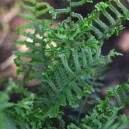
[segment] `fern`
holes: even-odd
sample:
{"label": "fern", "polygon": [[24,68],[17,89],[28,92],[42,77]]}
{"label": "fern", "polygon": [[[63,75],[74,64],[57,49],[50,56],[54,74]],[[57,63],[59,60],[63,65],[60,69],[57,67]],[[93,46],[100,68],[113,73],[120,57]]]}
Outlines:
{"label": "fern", "polygon": [[[106,100],[100,101],[100,104],[96,106],[93,110],[93,111],[90,115],[86,115],[86,117],[81,120],[80,128],[72,124],[68,126],[68,129],[76,128],[79,129],[97,129],[95,128],[104,129],[125,129],[128,125],[128,118],[125,114],[121,115],[118,116],[118,111],[120,111],[123,107],[124,109],[124,105],[129,102],[128,92],[129,94],[128,86],[129,88],[128,84],[124,84],[120,86],[116,86],[116,87],[112,89],[112,88],[107,89],[107,95],[105,99]],[[116,101],[116,102],[115,106],[113,102],[112,101],[111,103],[112,95]]]}
{"label": "fern", "polygon": [[[128,20],[129,16],[129,12],[119,0],[109,0],[106,2],[100,2],[95,6],[95,10],[91,13],[85,18],[79,14],[72,11],[72,9],[82,5],[88,2],[92,3],[92,0],[81,0],[78,2],[73,2],[70,0],[68,0],[70,4],[69,7],[62,9],[55,9],[46,3],[44,2],[40,3],[35,0],[24,0],[30,3],[30,5],[22,4],[23,8],[25,8],[33,14],[22,14],[20,15],[30,21],[30,24],[25,24],[19,27],[17,30],[19,34],[29,39],[24,41],[16,41],[16,44],[24,45],[30,49],[26,52],[14,51],[15,55],[17,56],[15,60],[16,63],[19,68],[19,72],[24,74],[23,87],[25,84],[26,80],[34,79],[38,79],[41,84],[41,91],[37,95],[35,102],[37,106],[44,110],[41,113],[43,122],[48,119],[57,118],[61,118],[63,113],[63,109],[67,104],[74,108],[78,107],[80,100],[84,97],[96,92],[96,88],[91,84],[94,79],[96,70],[100,65],[104,65],[111,60],[111,56],[120,55],[116,52],[112,51],[106,56],[101,55],[101,48],[105,39],[107,39],[113,35],[118,35],[120,30],[124,28],[122,24],[123,21]],[[101,128],[105,129],[110,128],[114,129],[118,127],[121,129],[125,127],[127,119],[125,115],[117,117],[118,111],[123,101],[117,93],[118,87],[117,87],[114,93],[111,89],[110,94],[114,95],[117,99],[118,105],[119,108],[114,108],[109,106],[109,97],[107,97],[105,101],[103,101],[94,109],[92,115],[83,119],[80,127],[72,124],[67,128]],[[67,18],[60,22],[59,21],[57,26],[53,28],[54,21],[45,19],[38,18],[48,12],[48,10],[51,15],[53,20],[56,19],[58,14],[67,14]],[[108,24],[101,20],[101,16],[103,16],[108,20]],[[99,109],[103,104],[107,106],[102,107],[102,113]],[[114,18],[109,12],[111,11],[116,17]],[[120,91],[124,97],[126,96],[123,91]],[[27,32],[28,28],[32,30],[32,32]],[[109,109],[103,114],[107,107]],[[74,18],[78,19],[74,22]],[[93,117],[93,121],[89,122]],[[121,9],[120,12],[117,8]],[[116,6],[113,6],[115,2]],[[41,11],[40,8],[44,8]]]}
{"label": "fern", "polygon": [[[97,47],[91,48],[87,48],[91,46],[87,46],[85,40],[81,45],[81,41],[77,41],[83,38],[81,38],[83,32],[86,32],[84,31],[80,31],[78,30],[83,30],[84,26],[82,27],[82,23],[80,19],[77,23],[73,23],[73,27],[71,30],[63,32],[53,37],[60,37],[63,42],[65,39],[66,46],[64,43],[63,50],[59,49],[64,52],[61,52],[59,51],[57,56],[61,57],[61,62],[59,61],[55,62],[55,64],[49,67],[47,71],[43,73],[43,78],[42,82],[45,87],[48,85],[49,87],[47,88],[50,95],[50,98],[53,97],[51,94],[55,95],[54,96],[54,98],[51,103],[56,102],[58,103],[56,104],[55,105],[55,112],[53,111],[51,112],[51,108],[49,111],[50,104],[46,109],[49,117],[52,117],[52,112],[53,112],[53,117],[57,117],[56,115],[59,110],[59,105],[63,106],[64,105],[66,104],[66,99],[72,107],[75,104],[77,106],[78,102],[77,100],[81,98],[87,94],[87,93],[90,94],[93,90],[90,84],[86,83],[88,82],[87,80],[92,78],[92,72],[93,66],[104,61],[103,56],[100,56],[101,50],[101,45],[97,45]],[[115,20],[110,19],[110,24],[111,24],[108,28],[112,27],[114,32],[110,32],[110,35],[108,34],[108,38],[109,37],[117,31],[121,30],[121,25],[116,26]],[[96,6],[97,10],[92,13],[92,19],[97,19],[94,17],[96,13],[94,12],[98,12],[104,10],[106,11],[104,8],[108,7],[108,3],[101,3]],[[100,35],[98,35],[98,40],[102,40],[103,34],[104,33],[100,32],[102,34],[96,33]],[[47,36],[52,37],[53,32],[50,32]],[[91,21],[91,16],[90,16],[85,20],[88,22],[90,18]],[[57,33],[59,29],[60,30],[61,30],[60,25],[59,28],[57,26]],[[95,30],[96,31],[95,27],[91,27],[91,30]],[[59,96],[63,96],[62,97],[61,101],[59,101]],[[107,28],[105,33],[109,33],[108,29]],[[50,94],[50,93],[50,89],[54,92]],[[75,45],[73,39],[76,41],[76,46]],[[56,43],[60,43],[61,41],[58,42],[58,39]],[[63,56],[59,54],[64,53]],[[77,27],[79,29],[73,29]],[[89,35],[92,35],[89,31]],[[93,50],[96,53],[92,53]],[[84,56],[88,54],[88,57]],[[86,79],[87,73],[89,77],[87,77]],[[106,14],[109,15],[107,11]],[[66,29],[70,28],[68,27],[68,25]],[[84,23],[83,25],[85,25],[85,21]],[[85,48],[85,51],[84,49],[80,48]],[[74,90],[74,94],[72,93]],[[89,64],[85,63],[88,62]],[[83,59],[80,58],[83,57]],[[113,27],[114,24],[114,29]],[[62,35],[63,37],[60,36]],[[57,48],[58,50],[58,45]],[[72,59],[73,56],[73,61]],[[47,97],[48,100],[48,95]]]}
{"label": "fern", "polygon": [[[17,55],[17,59],[15,61],[18,66],[21,66],[18,64],[22,64],[21,68],[22,66],[23,68],[26,64],[30,67],[28,67],[28,71],[27,73],[21,69],[19,69],[20,74],[21,72],[25,74],[25,79],[26,77],[31,75],[31,78],[28,79],[36,78],[40,78],[42,70],[43,72],[45,68],[47,63],[49,63],[49,59],[47,58],[46,60],[46,56],[44,51],[47,44],[46,43],[43,36],[45,32],[40,28],[40,24],[42,24],[45,28],[46,26],[46,22],[50,22],[48,20],[44,21],[46,20],[42,21],[42,20],[38,18],[48,12],[50,9],[51,8],[48,3],[42,3],[35,1],[37,0],[30,1],[32,0],[25,0],[25,2],[29,2],[31,4],[29,5],[25,5],[24,3],[22,4],[23,8],[24,8],[31,12],[33,14],[19,14],[23,17],[31,21],[31,23],[22,25],[17,28],[17,33],[21,35],[28,39],[30,41],[20,41],[18,40],[14,43],[22,45],[25,45],[32,51],[22,52],[17,51],[13,52]],[[32,29],[32,32],[26,32],[24,31],[28,29]],[[21,58],[24,57],[29,58],[27,59],[31,61],[24,60]],[[47,7],[46,8],[40,11],[39,9],[45,7]],[[42,59],[42,63],[41,61]],[[44,62],[46,63],[43,63]]]}
{"label": "fern", "polygon": [[[33,124],[37,121],[31,121],[31,119],[27,116],[31,116],[32,111],[33,113],[33,114],[32,118],[34,119],[36,115],[34,113],[32,110],[34,99],[34,94],[32,94],[28,92],[24,89],[18,87],[14,81],[10,78],[8,82],[7,88],[5,90],[1,91],[0,92],[0,101],[1,105],[0,110],[0,117],[1,129],[16,129],[18,128],[23,129],[27,128],[30,129],[31,128],[31,124]],[[16,102],[12,102],[10,99],[10,95],[20,94],[19,95],[23,96],[22,97],[18,99]],[[37,126],[38,129],[40,124],[41,123],[37,124],[39,121],[33,126]],[[29,127],[30,125],[30,128]]]}

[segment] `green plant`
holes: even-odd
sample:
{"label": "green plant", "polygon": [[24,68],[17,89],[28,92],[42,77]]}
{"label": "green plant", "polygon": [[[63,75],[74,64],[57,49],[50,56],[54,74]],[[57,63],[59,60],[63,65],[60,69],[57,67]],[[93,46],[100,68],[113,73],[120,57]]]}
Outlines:
{"label": "green plant", "polygon": [[[120,86],[118,86],[113,89],[108,89],[105,100],[101,100],[97,106],[99,96],[97,93],[101,92],[102,87],[98,86],[98,80],[101,73],[100,66],[106,66],[114,55],[121,55],[114,50],[111,50],[109,54],[105,56],[101,55],[101,50],[104,40],[107,39],[113,35],[118,35],[120,30],[124,28],[122,24],[123,21],[128,20],[129,16],[129,10],[118,0],[109,0],[106,2],[100,2],[95,6],[95,10],[85,18],[71,10],[88,2],[92,3],[92,0],[81,0],[77,2],[72,2],[72,0],[67,0],[69,6],[64,9],[55,9],[45,2],[38,2],[35,0],[24,0],[23,7],[24,8],[31,12],[27,14],[19,14],[30,22],[27,24],[22,25],[17,28],[18,34],[23,36],[30,40],[21,41],[17,40],[16,44],[24,45],[29,48],[29,52],[14,51],[16,58],[15,60],[16,64],[19,68],[18,73],[24,74],[24,78],[22,82],[23,87],[25,86],[26,82],[37,78],[41,86],[38,92],[34,93],[36,97],[32,101],[33,103],[25,112],[27,111],[27,115],[23,112],[22,118],[19,117],[23,123],[24,127],[19,125],[20,120],[16,123],[14,118],[15,127],[23,129],[38,129],[42,128],[47,129],[52,129],[56,128],[61,129],[65,128],[72,129],[117,129],[115,128],[123,129],[128,126],[128,117],[125,115],[119,115],[118,111],[122,109],[129,100],[128,95],[129,88],[127,83]],[[64,110],[66,106],[70,106],[74,110],[79,110],[78,116],[69,121],[69,125],[65,125],[65,121],[63,118]],[[56,27],[52,27],[56,20],[57,14],[63,14],[68,15],[66,19],[59,22]],[[89,109],[85,113],[85,118],[80,118],[81,114],[84,109],[84,105],[94,106],[93,111]],[[52,15],[52,20],[39,18],[48,12]],[[117,104],[113,105],[110,99],[112,95],[116,100]],[[101,20],[100,16],[104,16],[108,21],[108,25]],[[115,16],[115,19],[108,11],[110,9]],[[98,97],[98,99],[93,100],[93,96]],[[15,112],[22,109],[20,106]],[[96,28],[96,23],[100,27]],[[26,61],[24,57],[29,58]],[[84,100],[83,104],[80,103]],[[7,100],[4,102],[8,103]]]}
{"label": "green plant", "polygon": [[[19,88],[11,78],[10,78],[8,82],[6,90],[0,91],[0,104],[1,102],[0,111],[0,117],[1,129],[14,129],[19,128],[23,129],[27,128],[28,124],[26,123],[30,122],[29,125],[34,124],[28,119],[30,114],[31,112],[32,114],[32,110],[34,98],[34,94],[27,92],[27,90],[20,88],[19,90]],[[16,99],[15,102],[11,100],[12,97],[11,96],[19,97],[14,99]],[[25,117],[29,116],[28,117],[28,118]]]}

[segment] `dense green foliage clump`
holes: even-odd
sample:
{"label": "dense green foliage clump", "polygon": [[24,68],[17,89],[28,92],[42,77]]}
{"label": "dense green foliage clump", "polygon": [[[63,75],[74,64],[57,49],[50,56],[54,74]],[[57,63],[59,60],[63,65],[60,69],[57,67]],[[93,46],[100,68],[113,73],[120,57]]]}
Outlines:
{"label": "dense green foliage clump", "polygon": [[[30,13],[26,14],[19,14],[30,22],[27,24],[22,25],[17,28],[18,34],[23,36],[27,39],[23,41],[16,40],[16,44],[24,45],[30,49],[26,52],[14,51],[16,56],[15,63],[19,67],[18,74],[24,74],[24,80],[21,82],[23,86],[19,89],[11,79],[9,85],[5,91],[0,93],[0,100],[2,104],[0,111],[0,122],[4,124],[2,129],[65,129],[63,128],[72,129],[124,129],[129,127],[128,122],[128,117],[124,114],[120,115],[119,111],[124,108],[129,99],[129,84],[124,84],[111,89],[111,88],[106,89],[106,96],[104,100],[101,100],[99,96],[103,88],[98,80],[100,79],[104,69],[114,56],[121,55],[113,50],[111,50],[107,56],[102,56],[101,51],[104,40],[109,38],[113,35],[118,35],[120,30],[121,30],[125,27],[121,23],[129,19],[129,10],[118,0],[109,0],[106,2],[98,2],[93,12],[84,17],[80,14],[73,11],[73,9],[83,5],[88,2],[92,4],[93,0],[81,0],[77,2],[72,2],[72,0],[67,0],[69,7],[62,9],[55,9],[45,2],[38,2],[35,0],[25,0],[22,4],[23,8],[27,9]],[[33,93],[24,88],[27,82],[36,79],[37,79],[40,85],[39,90]],[[15,103],[10,101],[9,97],[11,93],[16,93],[20,95],[20,97]],[[65,110],[68,105],[73,111],[78,111],[77,116],[68,115]],[[66,15],[66,19],[58,22],[56,20],[58,15]],[[52,19],[43,19],[40,17],[47,13],[51,15]],[[101,20],[101,16],[107,18],[108,24]],[[53,27],[55,23],[57,23],[57,27]],[[85,116],[82,119],[82,111]],[[110,15],[110,11],[115,16]],[[87,108],[91,106],[94,109]],[[69,118],[68,122],[64,121]],[[4,117],[6,120],[2,121]]]}

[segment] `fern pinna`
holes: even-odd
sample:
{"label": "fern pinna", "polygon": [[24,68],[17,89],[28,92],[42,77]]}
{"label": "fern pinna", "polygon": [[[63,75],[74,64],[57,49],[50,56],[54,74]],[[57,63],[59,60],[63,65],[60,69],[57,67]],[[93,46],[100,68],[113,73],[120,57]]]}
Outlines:
{"label": "fern pinna", "polygon": [[[41,104],[43,109],[43,120],[46,120],[48,118],[57,118],[62,116],[63,112],[62,107],[65,107],[67,104],[74,108],[79,106],[79,102],[81,98],[95,92],[95,88],[92,84],[96,71],[100,64],[104,65],[105,61],[109,60],[113,56],[119,54],[113,50],[106,56],[101,55],[101,49],[103,42],[114,34],[118,34],[120,30],[124,28],[122,24],[123,21],[128,20],[129,16],[129,12],[127,8],[118,0],[109,0],[106,2],[100,2],[95,6],[95,10],[86,17],[82,17],[81,14],[76,13],[72,11],[74,7],[75,8],[84,4],[88,2],[92,3],[92,0],[81,0],[77,2],[72,2],[72,0],[67,0],[69,3],[69,7],[62,9],[55,9],[48,4],[44,2],[38,2],[35,0],[23,0],[27,2],[27,6],[24,2],[21,6],[31,12],[31,14],[21,14],[21,16],[25,18],[31,22],[28,24],[21,25],[17,30],[19,34],[24,36],[30,40],[22,41],[16,41],[16,44],[20,44],[25,45],[29,48],[28,52],[15,51],[16,58],[15,61],[18,67],[20,68],[19,71],[23,73],[25,80],[38,78],[41,85],[42,99],[37,97],[37,105]],[[54,23],[56,18],[60,14],[65,14],[68,16],[65,20],[58,22],[57,27],[51,27]],[[39,18],[41,16],[48,12],[48,10],[52,17],[52,20]],[[111,117],[116,116],[117,112],[112,107]],[[94,127],[106,128],[110,126],[106,125],[98,125]],[[104,16],[108,22],[106,23],[100,19]],[[27,31],[28,29],[34,30],[28,33]],[[28,58],[28,61],[24,60],[24,56]],[[104,122],[97,118],[99,123]],[[27,66],[27,70],[23,70],[25,66]],[[109,14],[112,12],[115,17]],[[106,117],[104,121],[109,121]],[[82,127],[85,128],[91,128],[87,126]],[[76,18],[76,22],[72,20]],[[72,129],[72,126],[68,127]],[[93,122],[96,120],[94,118]]]}

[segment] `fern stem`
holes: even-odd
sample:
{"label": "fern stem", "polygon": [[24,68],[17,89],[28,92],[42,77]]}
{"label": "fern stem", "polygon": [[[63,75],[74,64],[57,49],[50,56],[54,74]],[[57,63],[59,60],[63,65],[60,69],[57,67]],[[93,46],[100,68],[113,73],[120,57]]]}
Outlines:
{"label": "fern stem", "polygon": [[72,26],[72,0],[70,0],[69,2],[70,6],[69,4],[70,10],[70,29]]}
{"label": "fern stem", "polygon": [[77,118],[77,123],[78,123],[81,116],[83,110],[87,101],[88,97],[88,94],[85,98],[80,110],[79,114]]}

